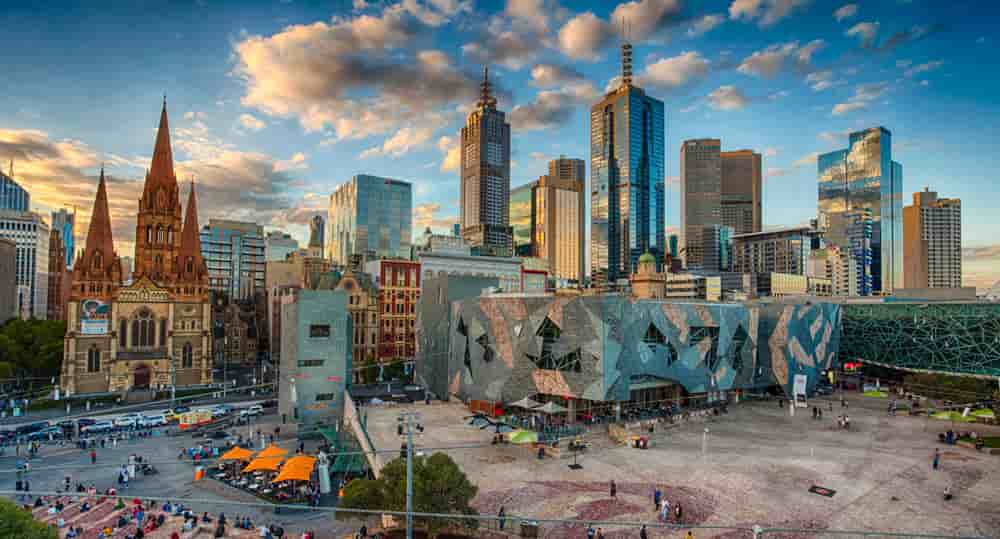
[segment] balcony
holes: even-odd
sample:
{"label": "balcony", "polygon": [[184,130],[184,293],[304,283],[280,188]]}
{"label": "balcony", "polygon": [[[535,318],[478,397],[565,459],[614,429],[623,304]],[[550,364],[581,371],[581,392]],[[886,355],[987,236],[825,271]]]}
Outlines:
{"label": "balcony", "polygon": [[167,347],[158,347],[156,348],[149,348],[137,350],[119,350],[116,357],[120,360],[149,360],[165,358],[167,357]]}

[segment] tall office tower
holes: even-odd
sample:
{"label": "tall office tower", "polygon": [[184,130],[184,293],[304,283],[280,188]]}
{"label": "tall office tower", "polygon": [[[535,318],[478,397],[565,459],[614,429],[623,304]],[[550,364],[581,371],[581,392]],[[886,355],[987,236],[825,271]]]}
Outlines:
{"label": "tall office tower", "polygon": [[961,231],[961,199],[938,198],[936,193],[926,189],[913,194],[913,205],[903,207],[904,249],[904,280],[905,288],[958,288],[962,286]]}
{"label": "tall office tower", "polygon": [[[801,275],[807,274],[811,253],[811,241],[815,233],[811,226],[795,226],[762,232],[736,235],[733,239],[733,266],[732,271],[740,273],[779,273]],[[825,272],[812,275],[818,277],[825,277]]]}
{"label": "tall office tower", "polygon": [[513,256],[513,233],[509,223],[510,179],[510,124],[506,121],[505,113],[496,108],[496,99],[492,96],[488,75],[488,70],[484,70],[484,79],[481,86],[481,95],[476,107],[467,117],[465,126],[461,130],[461,148],[460,219],[463,236],[473,249],[474,254],[490,256]]}
{"label": "tall office tower", "polygon": [[859,267],[852,256],[846,251],[835,245],[831,245],[824,248],[813,250],[810,254],[808,276],[828,279],[831,283],[831,294],[835,296],[858,296],[858,285],[861,280],[858,273]]}
{"label": "tall office tower", "polygon": [[254,293],[265,292],[265,240],[262,226],[253,223],[216,219],[210,219],[208,224],[202,227],[200,234],[201,254],[207,264],[209,291],[219,293],[224,293],[230,301],[254,299]]}
{"label": "tall office tower", "polygon": [[299,246],[298,241],[288,234],[280,230],[276,230],[267,233],[265,240],[265,255],[266,261],[284,261],[288,255],[298,250]]}
{"label": "tall office tower", "polygon": [[700,251],[702,256],[701,261],[696,265],[689,266],[688,268],[711,272],[727,272],[732,270],[732,243],[733,231],[732,227],[717,224],[703,225],[698,235],[701,241]]}
{"label": "tall office tower", "polygon": [[51,230],[60,232],[60,238],[65,251],[64,264],[67,268],[71,268],[74,260],[75,242],[75,211],[71,213],[65,209],[51,212]]}
{"label": "tall office tower", "polygon": [[854,219],[836,219],[837,215],[858,210],[869,210],[872,221],[871,250],[873,261],[871,266],[872,292],[888,295],[903,284],[902,168],[900,164],[892,160],[891,133],[883,127],[874,127],[850,134],[847,148],[820,155],[818,159],[818,222],[827,239],[844,236],[844,231],[836,229],[852,223]]}
{"label": "tall office tower", "polygon": [[824,240],[828,247],[838,247],[849,260],[852,267],[851,274],[856,276],[856,282],[852,289],[857,295],[864,296],[872,295],[875,291],[875,281],[874,268],[876,259],[873,244],[875,226],[871,210],[864,208],[829,215],[828,226],[824,235]]}
{"label": "tall office tower", "polygon": [[47,308],[47,320],[66,320],[66,307],[69,300],[69,295],[71,287],[71,277],[65,263],[65,247],[62,242],[61,229],[53,228],[49,235],[49,246]]}
{"label": "tall office tower", "polygon": [[0,173],[0,237],[13,241],[16,245],[14,262],[17,286],[16,290],[18,316],[25,319],[32,318],[46,318],[48,306],[49,247],[50,243],[49,228],[41,216],[30,211],[30,194],[14,180],[13,162],[11,162],[9,174]]}
{"label": "tall office tower", "polygon": [[0,171],[0,210],[6,210],[26,212],[30,210],[30,194],[14,180],[14,167],[13,160],[11,160],[7,175]]}
{"label": "tall office tower", "polygon": [[584,263],[585,245],[585,162],[581,159],[560,158],[549,162],[549,174],[539,178],[533,194],[533,238],[534,256],[544,259],[549,263],[549,274],[559,280],[582,283],[585,273]]}
{"label": "tall office tower", "polygon": [[308,247],[311,256],[322,258],[325,248],[325,219],[320,215],[315,215],[309,220],[310,232]]}
{"label": "tall office tower", "polygon": [[591,107],[590,133],[591,153],[591,279],[594,284],[611,283],[635,273],[639,257],[647,251],[655,257],[657,269],[662,268],[665,251],[665,159],[664,155],[665,117],[663,102],[648,95],[640,88],[632,84],[632,46],[626,41],[622,46],[622,73],[620,86]]}
{"label": "tall office tower", "polygon": [[536,256],[532,242],[534,234],[535,217],[534,196],[535,189],[538,185],[538,181],[533,181],[511,190],[509,208],[509,222],[512,229],[514,249],[514,256],[521,257],[532,257]]}
{"label": "tall office tower", "polygon": [[687,267],[702,268],[704,261],[703,247],[704,243],[703,235],[706,225],[722,224],[722,164],[719,139],[697,139],[684,141],[681,146],[680,158],[681,206],[681,229],[683,241],[682,257]]}
{"label": "tall office tower", "polygon": [[747,234],[761,231],[762,227],[762,177],[761,173],[762,167],[761,154],[747,149],[721,153],[721,224],[732,227],[735,234]]}
{"label": "tall office tower", "polygon": [[330,233],[327,238],[328,258],[335,264],[346,266],[351,262],[352,255],[359,255],[363,258],[359,263],[363,266],[365,262],[382,258],[410,258],[412,239],[412,185],[404,181],[368,175],[356,175],[348,182],[338,187],[331,196],[327,222]]}

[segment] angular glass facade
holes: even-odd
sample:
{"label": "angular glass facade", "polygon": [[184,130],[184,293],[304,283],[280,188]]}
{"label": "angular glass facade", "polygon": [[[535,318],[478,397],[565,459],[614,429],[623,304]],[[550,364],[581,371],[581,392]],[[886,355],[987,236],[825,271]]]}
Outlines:
{"label": "angular glass facade", "polygon": [[367,261],[382,258],[409,258],[412,241],[412,185],[404,181],[368,175],[356,175],[351,181],[341,186],[331,195],[327,221],[328,233],[326,238],[328,257],[336,264],[346,265],[353,254],[363,255]]}
{"label": "angular glass facade", "polygon": [[511,190],[510,201],[510,224],[513,228],[514,250],[514,255],[520,257],[528,257],[535,256],[532,241],[534,226],[534,211],[533,206],[534,202],[533,191],[538,182],[534,181]]}
{"label": "angular glass facade", "polygon": [[265,291],[265,239],[262,226],[253,223],[212,219],[200,231],[201,252],[209,272],[209,290],[226,293],[231,300],[244,300],[253,298],[255,293]]}
{"label": "angular glass facade", "polygon": [[11,175],[0,172],[0,209],[4,210],[23,211],[21,212],[29,211],[30,203],[30,196],[28,192],[15,181]]}
{"label": "angular glass facade", "polygon": [[902,166],[891,158],[891,133],[882,126],[850,133],[848,148],[820,155],[818,159],[818,215],[820,228],[826,232],[827,240],[846,248],[850,248],[846,228],[852,220],[844,215],[853,210],[870,210],[872,222],[871,249],[873,259],[871,269],[873,293],[891,294],[895,288],[902,287]]}
{"label": "angular glass facade", "polygon": [[629,276],[637,265],[639,256],[648,251],[656,258],[658,268],[662,266],[665,249],[665,211],[664,156],[665,116],[663,102],[646,95],[642,89],[631,85],[624,85],[607,95],[591,109],[591,278],[596,283],[607,283]]}

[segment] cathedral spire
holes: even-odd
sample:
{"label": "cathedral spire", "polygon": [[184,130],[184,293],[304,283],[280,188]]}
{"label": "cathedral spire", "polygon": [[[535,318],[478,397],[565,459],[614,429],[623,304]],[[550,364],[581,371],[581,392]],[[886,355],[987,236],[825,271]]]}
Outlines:
{"label": "cathedral spire", "polygon": [[178,253],[178,258],[176,266],[177,275],[184,281],[197,281],[206,275],[201,250],[195,186],[193,177],[190,184],[189,196],[185,210],[185,215]]}
{"label": "cathedral spire", "polygon": [[176,180],[174,176],[174,171],[165,96],[164,97],[156,139],[149,173],[147,179],[147,185],[151,182],[160,182],[167,181],[176,185]]}
{"label": "cathedral spire", "polygon": [[101,266],[112,260],[114,256],[114,248],[104,169],[102,165],[98,187],[90,220],[84,252],[78,260],[88,268],[94,265],[94,258],[99,252],[101,257]]}

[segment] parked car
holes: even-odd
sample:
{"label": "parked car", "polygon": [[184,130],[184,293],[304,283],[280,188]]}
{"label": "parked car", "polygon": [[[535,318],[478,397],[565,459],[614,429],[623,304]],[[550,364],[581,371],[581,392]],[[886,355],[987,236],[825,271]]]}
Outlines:
{"label": "parked car", "polygon": [[45,421],[40,421],[42,422],[37,422],[26,425],[22,425],[16,428],[15,431],[17,436],[23,436],[45,429],[50,427],[49,422]]}
{"label": "parked car", "polygon": [[42,441],[50,439],[50,437],[54,439],[58,439],[62,438],[64,434],[62,429],[59,427],[50,427],[45,429],[31,433],[27,437],[27,441]]}
{"label": "parked car", "polygon": [[96,421],[95,423],[86,426],[81,429],[82,433],[88,434],[103,433],[108,432],[114,429],[115,427],[114,423],[110,421]]}
{"label": "parked car", "polygon": [[125,415],[114,419],[113,423],[114,427],[119,428],[135,428],[138,424],[138,418],[132,415]]}
{"label": "parked car", "polygon": [[57,422],[57,426],[64,430],[71,430],[69,431],[75,430],[76,426],[76,422],[72,420],[65,420],[58,423]]}
{"label": "parked car", "polygon": [[189,406],[181,405],[173,409],[174,414],[179,414],[186,413],[191,411],[191,409]]}
{"label": "parked car", "polygon": [[231,436],[223,430],[218,430],[207,433],[205,437],[210,440],[225,440]]}
{"label": "parked car", "polygon": [[95,424],[97,422],[95,419],[89,418],[81,418],[77,420],[77,424],[81,429],[84,427]]}
{"label": "parked car", "polygon": [[241,417],[254,416],[258,416],[263,414],[263,408],[260,404],[256,404],[244,409],[240,413]]}
{"label": "parked car", "polygon": [[212,414],[213,418],[221,417],[228,415],[233,412],[233,406],[226,404],[222,404],[216,406],[212,408]]}
{"label": "parked car", "polygon": [[163,414],[155,414],[151,415],[145,415],[139,418],[138,423],[139,427],[153,427],[164,426],[168,424],[167,417]]}

